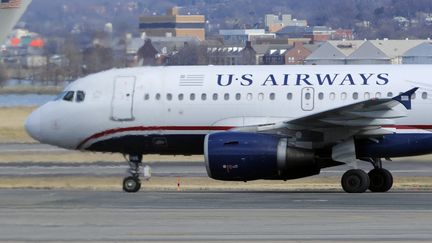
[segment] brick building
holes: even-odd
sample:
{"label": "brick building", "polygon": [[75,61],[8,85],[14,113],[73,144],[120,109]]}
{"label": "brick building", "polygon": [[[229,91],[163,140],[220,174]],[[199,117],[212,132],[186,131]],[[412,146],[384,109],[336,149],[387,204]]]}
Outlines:
{"label": "brick building", "polygon": [[167,10],[167,15],[163,16],[144,16],[140,17],[140,31],[150,37],[156,36],[175,37],[182,37],[186,36],[191,37],[197,37],[201,41],[205,40],[205,15],[179,15],[179,8],[175,7]]}

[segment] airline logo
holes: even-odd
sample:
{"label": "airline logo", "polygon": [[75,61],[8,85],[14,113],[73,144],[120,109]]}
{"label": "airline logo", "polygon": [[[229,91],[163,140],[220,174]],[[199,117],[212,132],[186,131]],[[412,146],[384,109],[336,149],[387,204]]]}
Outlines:
{"label": "airline logo", "polygon": [[0,9],[18,8],[19,8],[21,4],[21,0],[0,0]]}
{"label": "airline logo", "polygon": [[269,74],[263,78],[257,78],[252,74],[243,74],[239,75],[233,74],[218,74],[216,78],[218,86],[229,86],[233,85],[250,86],[254,85],[265,86],[319,86],[328,85],[332,86],[355,85],[386,85],[390,82],[389,73],[362,73],[352,74],[327,73],[323,74],[284,74],[280,75],[273,74]]}

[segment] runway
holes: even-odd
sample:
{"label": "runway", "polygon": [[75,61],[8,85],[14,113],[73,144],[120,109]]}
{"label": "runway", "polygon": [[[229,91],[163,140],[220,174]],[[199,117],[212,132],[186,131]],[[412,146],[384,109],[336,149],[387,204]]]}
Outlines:
{"label": "runway", "polygon": [[143,192],[136,194],[129,194],[116,192],[19,190],[1,190],[0,195],[0,241],[73,242],[125,242],[148,241],[169,242],[173,241],[196,242],[254,242],[271,241],[278,242],[333,241],[354,242],[379,241],[396,241],[400,242],[427,241],[432,240],[432,193],[420,193],[352,194],[325,192],[320,193],[238,192],[182,192],[178,193],[156,192]]}
{"label": "runway", "polygon": [[[402,189],[383,194],[345,194],[339,190],[315,189],[308,187],[307,194],[303,188],[311,182],[299,182],[297,189],[288,188],[293,182],[282,184],[282,188],[275,186],[275,190],[266,188],[267,184],[256,187],[250,184],[234,187],[229,183],[230,190],[220,189],[216,183],[209,189],[196,190],[190,189],[176,193],[174,184],[169,192],[155,189],[147,189],[136,194],[126,194],[109,186],[103,190],[79,189],[73,183],[81,179],[83,184],[96,183],[112,182],[117,186],[128,168],[126,163],[116,162],[38,162],[26,161],[6,163],[0,163],[0,179],[4,185],[17,183],[23,178],[30,183],[48,180],[41,186],[29,185],[43,189],[47,184],[68,181],[71,189],[32,190],[28,189],[0,190],[0,242],[141,242],[145,241],[166,242],[182,241],[187,242],[366,242],[374,241],[425,242],[432,240],[432,192],[427,188]],[[150,162],[155,181],[167,184],[176,181],[177,177],[199,178],[195,181],[182,181],[183,184],[208,182],[204,162],[172,161]],[[413,158],[384,163],[396,177],[415,178],[418,182],[432,175],[432,164],[428,160]],[[61,149],[39,144],[13,144],[0,146],[0,153],[63,153]],[[324,169],[317,178],[324,181],[329,178],[339,178],[349,166]],[[369,169],[369,165],[361,163],[360,168]]]}

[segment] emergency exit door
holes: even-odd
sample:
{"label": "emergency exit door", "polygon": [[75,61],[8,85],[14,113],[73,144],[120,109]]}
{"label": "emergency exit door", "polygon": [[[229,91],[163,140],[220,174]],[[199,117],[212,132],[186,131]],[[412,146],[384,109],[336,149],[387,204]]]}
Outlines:
{"label": "emergency exit door", "polygon": [[301,104],[302,110],[307,111],[312,111],[314,108],[314,98],[315,96],[314,89],[310,87],[308,87],[302,89],[302,93]]}
{"label": "emergency exit door", "polygon": [[114,87],[112,101],[112,112],[111,116],[112,120],[119,121],[126,121],[134,119],[133,114],[133,106],[134,90],[136,79],[134,76],[129,76],[125,77],[117,77],[114,81]]}

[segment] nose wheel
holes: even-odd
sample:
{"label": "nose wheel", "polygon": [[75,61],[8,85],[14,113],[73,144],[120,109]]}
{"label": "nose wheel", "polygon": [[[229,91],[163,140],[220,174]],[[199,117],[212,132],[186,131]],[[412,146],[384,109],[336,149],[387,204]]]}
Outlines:
{"label": "nose wheel", "polygon": [[140,172],[140,170],[142,166],[142,160],[143,156],[140,154],[130,154],[127,159],[128,161],[129,166],[128,173],[131,175],[123,179],[123,190],[126,192],[131,193],[135,193],[139,191],[141,187]]}
{"label": "nose wheel", "polygon": [[126,177],[123,181],[123,190],[126,192],[130,193],[134,193],[139,191],[141,187],[141,183],[140,179],[136,177],[130,176],[131,177]]}

